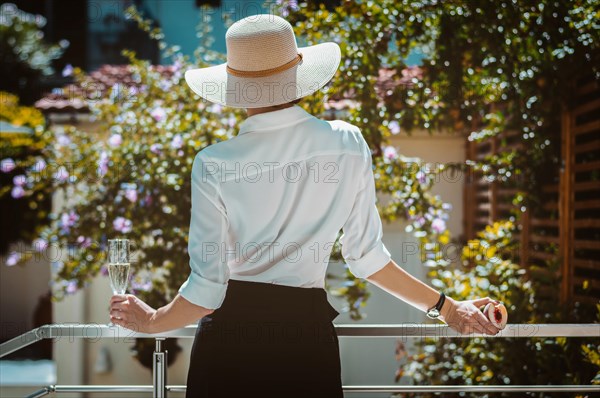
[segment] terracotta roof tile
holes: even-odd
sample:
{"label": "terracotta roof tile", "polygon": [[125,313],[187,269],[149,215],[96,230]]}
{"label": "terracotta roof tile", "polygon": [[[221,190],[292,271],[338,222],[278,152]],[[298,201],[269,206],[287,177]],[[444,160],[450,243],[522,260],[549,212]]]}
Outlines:
{"label": "terracotta roof tile", "polygon": [[[71,84],[59,89],[55,89],[36,102],[35,106],[45,112],[64,112],[85,113],[89,112],[87,98],[103,98],[115,84],[121,84],[128,88],[141,86],[141,82],[137,82],[130,65],[104,65],[89,74],[89,82],[85,87],[75,84]],[[379,76],[375,85],[375,89],[378,96],[383,97],[390,95],[395,88],[401,85],[406,86],[412,86],[414,77],[418,79],[422,77],[423,70],[416,65],[402,70],[399,76],[394,68],[380,68]],[[331,100],[326,105],[327,109],[340,110],[353,105],[354,91],[337,93],[331,96]],[[153,65],[152,69],[166,76],[170,76],[174,73],[172,65]]]}

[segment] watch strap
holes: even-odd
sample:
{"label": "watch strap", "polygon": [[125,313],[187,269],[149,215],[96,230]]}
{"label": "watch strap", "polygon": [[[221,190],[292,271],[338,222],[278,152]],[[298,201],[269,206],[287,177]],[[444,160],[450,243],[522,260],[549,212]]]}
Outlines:
{"label": "watch strap", "polygon": [[427,313],[428,317],[433,318],[438,318],[441,314],[441,307],[442,309],[444,302],[445,304],[445,294],[442,292],[440,292],[440,296],[437,303],[432,307],[427,310]]}

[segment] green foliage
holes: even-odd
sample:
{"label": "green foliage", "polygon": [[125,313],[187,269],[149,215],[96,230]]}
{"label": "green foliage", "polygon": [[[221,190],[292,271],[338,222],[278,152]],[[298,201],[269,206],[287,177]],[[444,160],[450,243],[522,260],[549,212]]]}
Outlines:
{"label": "green foliage", "polygon": [[[0,151],[2,155],[0,179],[0,205],[3,210],[3,216],[0,222],[0,253],[5,254],[10,244],[20,240],[31,241],[36,237],[36,230],[39,226],[47,224],[50,207],[50,196],[43,190],[31,189],[27,196],[24,187],[33,182],[32,174],[24,173],[24,169],[29,169],[33,172],[43,166],[41,152],[45,148],[50,145],[44,118],[40,111],[32,107],[22,106],[17,96],[0,90],[0,120],[10,126],[14,126],[0,132]],[[31,253],[26,252],[21,256],[23,260],[31,257]],[[6,261],[11,264],[17,261],[16,255]]]}
{"label": "green foliage", "polygon": [[[469,135],[469,140],[483,140],[508,130],[516,131],[523,146],[519,151],[504,148],[501,140],[499,154],[467,162],[465,166],[481,172],[491,181],[500,181],[519,188],[513,202],[515,215],[524,207],[536,202],[540,184],[548,177],[548,166],[558,169],[561,143],[556,139],[562,109],[573,104],[571,85],[574,79],[589,73],[599,79],[600,51],[599,2],[595,0],[563,1],[408,1],[383,0],[379,1],[344,1],[332,12],[310,2],[302,2],[289,19],[298,26],[297,32],[307,33],[309,43],[332,39],[340,44],[344,57],[337,92],[354,93],[360,104],[350,111],[352,120],[363,127],[375,149],[384,145],[391,132],[390,124],[396,122],[409,133],[413,129],[426,129],[430,132],[448,130]],[[489,342],[480,339],[472,341],[430,343],[402,369],[422,383],[503,383],[510,379],[511,383],[589,382],[590,367],[582,364],[578,339],[561,340],[547,339]],[[517,257],[512,241],[493,234],[510,233],[509,225],[499,224],[487,231],[492,235],[476,240],[481,246],[467,249],[483,257],[469,259],[470,265],[464,268],[446,267],[443,261],[435,261],[431,274],[435,285],[440,288],[450,286],[458,299],[496,294],[510,306],[511,322],[557,322],[576,319],[589,323],[589,313],[578,307],[572,315],[556,303],[558,281],[555,277],[558,263],[551,263],[545,268],[530,266],[528,275],[512,260]],[[375,84],[381,66],[395,69],[395,88],[379,93]],[[407,65],[408,54],[416,51],[424,55],[419,71]],[[393,203],[381,212],[387,219],[396,214]]]}
{"label": "green foliage", "polygon": [[[477,337],[465,339],[429,338],[418,342],[419,352],[408,357],[397,373],[397,380],[403,376],[408,376],[417,384],[473,385],[480,384],[504,385],[546,384],[550,381],[554,384],[589,384],[598,368],[596,350],[597,344],[589,339],[569,338],[542,338],[530,337],[491,339]],[[556,281],[533,281],[522,267],[513,262],[518,249],[513,238],[514,226],[509,220],[495,223],[479,233],[477,239],[469,241],[462,251],[463,267],[440,267],[429,272],[435,286],[444,287],[447,294],[458,300],[465,300],[488,296],[503,302],[507,308],[511,324],[531,324],[531,336],[535,333],[536,324],[546,321],[547,310],[552,306],[552,322],[561,322],[560,310],[556,305],[557,290],[550,298],[541,297],[536,294],[543,283],[548,288],[559,289]],[[554,396],[540,393],[539,397]]]}
{"label": "green foliage", "polygon": [[6,3],[0,7],[0,58],[2,58],[2,77],[10,76],[15,77],[15,72],[19,70],[25,74],[24,70],[47,75],[53,74],[52,61],[61,57],[69,44],[65,39],[57,44],[49,44],[44,41],[44,34],[42,30],[47,21],[43,16],[29,14],[19,9],[14,4]]}

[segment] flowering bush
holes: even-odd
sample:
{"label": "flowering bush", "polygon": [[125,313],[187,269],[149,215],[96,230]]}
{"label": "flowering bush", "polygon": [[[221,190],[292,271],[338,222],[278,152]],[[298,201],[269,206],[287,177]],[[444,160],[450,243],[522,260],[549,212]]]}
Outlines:
{"label": "flowering bush", "polygon": [[[35,238],[36,227],[44,223],[44,218],[48,215],[50,203],[50,197],[43,191],[32,189],[26,199],[26,189],[31,183],[31,176],[25,170],[33,172],[45,168],[45,162],[40,156],[41,149],[48,146],[44,117],[37,109],[20,105],[18,97],[9,93],[0,91],[0,120],[9,127],[1,132],[0,151],[0,204],[3,209],[3,216],[0,222],[0,252],[4,253],[12,241],[21,239],[30,241]],[[5,260],[9,266],[17,263],[21,254],[14,253]]]}
{"label": "flowering bush", "polygon": [[[396,375],[396,382],[403,376],[408,376],[417,384],[470,385],[483,384],[504,385],[547,384],[549,379],[554,384],[587,384],[594,378],[600,378],[600,368],[594,350],[598,348],[593,339],[569,338],[507,338],[497,339],[475,338],[464,339],[426,338],[418,342],[419,352],[409,355],[402,343],[398,343],[397,356],[403,362]],[[529,276],[524,268],[514,262],[518,249],[513,236],[515,227],[511,221],[495,222],[478,233],[478,238],[470,241],[464,247],[462,253],[463,267],[436,267],[430,272],[434,286],[445,289],[447,294],[458,300],[465,300],[488,296],[503,302],[508,309],[510,324],[532,324],[531,331],[535,331],[535,324],[544,323],[550,317],[559,321],[565,316],[549,292],[560,287],[555,281],[539,282]],[[547,294],[535,294],[543,291]],[[552,394],[540,394],[545,397]]]}
{"label": "flowering bush", "polygon": [[[189,275],[187,248],[187,236],[190,214],[190,170],[195,154],[207,145],[234,137],[237,123],[245,117],[239,110],[199,101],[190,101],[190,93],[183,79],[183,71],[192,67],[209,66],[208,61],[224,62],[224,55],[208,51],[209,31],[202,31],[202,57],[193,62],[162,41],[162,34],[132,8],[127,11],[160,45],[172,62],[166,67],[153,67],[130,52],[125,53],[130,61],[131,85],[116,84],[104,97],[93,91],[94,83],[86,74],[75,68],[73,73],[95,117],[102,126],[97,136],[70,126],[53,132],[44,130],[43,135],[48,144],[34,163],[45,167],[26,167],[18,196],[26,198],[36,191],[55,193],[64,198],[64,206],[58,211],[47,215],[47,225],[40,229],[33,245],[33,251],[10,253],[7,265],[15,265],[40,251],[53,259],[53,298],[57,300],[82,288],[98,273],[106,274],[105,251],[107,239],[118,236],[130,238],[136,246],[136,257],[129,290],[155,307],[166,304]],[[403,167],[407,161],[396,153],[389,152],[385,158],[375,161],[378,188],[392,194],[390,204],[382,211],[388,219],[403,218],[410,220],[413,229],[424,239],[440,237],[447,241],[445,222],[446,215],[439,198],[429,194],[434,170],[417,163],[417,167]],[[359,309],[368,297],[364,282],[354,278],[346,267],[346,281],[334,293],[346,297],[352,317],[360,317]],[[322,103],[308,97],[307,104],[313,114],[323,112]],[[332,259],[341,259],[340,248],[336,243]],[[313,96],[322,98],[327,90],[323,90]]]}

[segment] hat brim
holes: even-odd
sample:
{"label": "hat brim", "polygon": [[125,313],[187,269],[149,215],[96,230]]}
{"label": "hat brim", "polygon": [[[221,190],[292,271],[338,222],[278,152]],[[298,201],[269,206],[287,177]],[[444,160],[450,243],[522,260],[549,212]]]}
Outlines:
{"label": "hat brim", "polygon": [[263,77],[240,77],[229,74],[226,70],[226,63],[198,69],[191,69],[185,72],[185,79],[190,88],[197,94],[208,101],[226,106],[238,108],[256,108],[283,104],[311,94],[323,87],[334,75],[338,68],[341,60],[341,50],[336,42],[326,42],[306,47],[299,47],[298,51],[302,53],[302,60],[292,68],[279,73]]}

